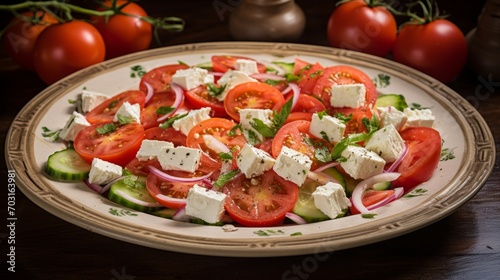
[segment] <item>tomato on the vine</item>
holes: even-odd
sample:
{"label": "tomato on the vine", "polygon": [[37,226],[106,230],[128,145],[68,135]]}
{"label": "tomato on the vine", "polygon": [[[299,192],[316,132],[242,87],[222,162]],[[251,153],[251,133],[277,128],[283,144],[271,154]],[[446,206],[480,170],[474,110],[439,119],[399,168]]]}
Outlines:
{"label": "tomato on the vine", "polygon": [[[33,55],[35,43],[41,32],[50,25],[58,23],[57,19],[50,14],[39,11],[35,13],[28,11],[23,13],[11,20],[3,36],[3,43],[10,57],[23,68],[29,70],[34,70]],[[32,18],[35,19],[40,23],[34,24],[28,21],[27,20]]]}
{"label": "tomato on the vine", "polygon": [[425,73],[435,78],[444,83],[449,82],[460,73],[466,63],[467,55],[467,42],[461,30],[454,24],[448,20],[444,19],[436,19],[423,24],[413,23],[404,25],[400,31],[397,38],[393,53],[395,61],[402,63]]}
{"label": "tomato on the vine", "polygon": [[[152,25],[140,18],[147,16],[146,11],[140,6],[134,2],[122,0],[117,0],[116,5],[120,11],[128,15],[117,14],[107,18],[103,16],[97,17],[92,17],[92,21],[94,25],[100,32],[104,40],[106,47],[106,58],[108,59],[138,51],[145,50],[149,48],[152,38]],[[112,0],[105,0],[99,10],[104,10],[112,8]]]}
{"label": "tomato on the vine", "polygon": [[331,46],[363,52],[383,57],[390,53],[395,43],[397,34],[397,23],[392,13],[377,1],[370,0],[355,0],[343,3],[333,11],[328,21],[327,30],[328,41]]}
{"label": "tomato on the vine", "polygon": [[105,60],[105,45],[101,35],[95,27],[85,21],[79,20],[73,21],[51,25],[41,32],[36,42],[34,52],[34,66],[37,73],[42,80],[47,84],[51,84],[68,75],[79,70]]}

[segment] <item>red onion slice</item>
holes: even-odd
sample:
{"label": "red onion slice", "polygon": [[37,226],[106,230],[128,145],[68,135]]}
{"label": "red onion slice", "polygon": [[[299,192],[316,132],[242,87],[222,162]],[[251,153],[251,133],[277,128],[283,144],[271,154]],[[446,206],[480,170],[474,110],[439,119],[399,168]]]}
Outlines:
{"label": "red onion slice", "polygon": [[219,154],[220,153],[229,153],[230,151],[230,149],[223,143],[212,135],[206,134],[205,134],[202,136],[204,141],[208,148],[214,151]]}
{"label": "red onion slice", "polygon": [[399,165],[403,160],[407,154],[408,152],[408,147],[405,143],[404,146],[404,147],[402,152],[398,159],[392,163],[388,169],[383,172],[393,172]]}
{"label": "red onion slice", "polygon": [[387,172],[385,173],[379,174],[366,179],[360,182],[355,188],[352,193],[351,200],[354,207],[359,210],[361,214],[365,214],[371,212],[363,205],[362,200],[364,193],[367,189],[372,188],[374,184],[396,180],[400,175],[400,173],[392,172]]}
{"label": "red onion slice", "polygon": [[213,171],[205,175],[197,177],[179,177],[168,174],[164,172],[153,166],[148,166],[148,167],[150,171],[161,179],[174,182],[189,183],[193,183],[198,182],[204,180],[208,178],[212,175]]}
{"label": "red onion slice", "polygon": [[291,220],[297,224],[301,225],[303,224],[307,224],[307,221],[298,215],[292,212],[287,212],[285,215],[287,218]]}
{"label": "red onion slice", "polygon": [[172,218],[174,220],[184,222],[189,222],[190,220],[190,218],[186,213],[185,207],[181,207],[175,212]]}
{"label": "red onion slice", "polygon": [[283,94],[287,94],[290,90],[293,92],[293,98],[291,110],[293,110],[298,102],[300,95],[300,89],[297,84],[293,83],[289,83],[288,87],[284,90],[282,92]]}
{"label": "red onion slice", "polygon": [[312,172],[321,172],[329,168],[334,167],[340,164],[338,163],[340,162],[331,161],[333,162],[331,162],[319,167]]}
{"label": "red onion slice", "polygon": [[148,104],[151,99],[152,98],[154,94],[154,90],[152,86],[147,82],[144,82],[145,87],[146,85],[147,90],[146,95],[145,104]]}
{"label": "red onion slice", "polygon": [[170,83],[170,85],[175,94],[175,99],[173,104],[170,106],[174,108],[174,110],[173,111],[169,113],[164,115],[157,119],[158,122],[162,122],[175,113],[184,100],[184,92],[182,88],[182,87],[175,83]]}
{"label": "red onion slice", "polygon": [[91,183],[87,180],[89,179],[84,179],[84,183],[91,189],[97,193],[101,193],[102,188],[103,187],[97,184]]}
{"label": "red onion slice", "polygon": [[103,194],[110,189],[111,186],[116,182],[123,179],[124,177],[125,179],[125,176],[121,176],[113,180],[107,184],[101,189],[100,194]]}

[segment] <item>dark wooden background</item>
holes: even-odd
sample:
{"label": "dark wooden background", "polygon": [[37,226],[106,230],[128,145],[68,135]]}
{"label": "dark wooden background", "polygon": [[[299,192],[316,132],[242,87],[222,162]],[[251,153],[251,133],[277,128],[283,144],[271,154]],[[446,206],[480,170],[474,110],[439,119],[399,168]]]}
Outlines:
{"label": "dark wooden background", "polygon": [[[331,253],[327,259],[316,262],[314,266],[306,266],[312,256],[301,256],[262,258],[234,258],[201,256],[157,250],[123,242],[93,233],[64,221],[44,211],[29,200],[20,191],[16,192],[16,208],[18,220],[16,226],[16,273],[7,273],[6,262],[2,261],[1,279],[346,279],[368,279],[372,277],[391,279],[499,279],[500,271],[500,173],[497,158],[494,170],[482,189],[475,197],[449,216],[424,228],[400,237],[378,243]],[[151,16],[177,16],[186,20],[186,27],[183,33],[161,35],[164,46],[187,43],[232,40],[227,25],[230,10],[220,16],[213,6],[217,1],[231,5],[239,1],[220,0],[176,1],[144,1],[139,1]],[[0,110],[0,143],[4,146],[6,134],[10,124],[22,107],[34,96],[46,87],[34,73],[22,70],[9,59],[4,49],[0,47],[0,93],[3,99]],[[500,139],[500,87],[494,86],[479,98],[475,89],[481,85],[478,75],[465,68],[462,74],[447,85],[464,97],[475,100],[474,105],[489,124],[495,138]],[[307,19],[306,31],[298,42],[326,46],[326,22],[337,1],[311,0],[296,1],[305,11]],[[485,1],[460,2],[447,0],[438,2],[441,8],[451,15],[449,19],[456,23],[465,34],[475,27],[478,16]],[[6,216],[7,201],[6,194],[7,169],[3,159],[0,164],[2,182],[0,202],[2,217]],[[1,259],[6,260],[8,230],[3,225],[0,230]],[[3,25],[9,15],[2,12],[0,16]]]}

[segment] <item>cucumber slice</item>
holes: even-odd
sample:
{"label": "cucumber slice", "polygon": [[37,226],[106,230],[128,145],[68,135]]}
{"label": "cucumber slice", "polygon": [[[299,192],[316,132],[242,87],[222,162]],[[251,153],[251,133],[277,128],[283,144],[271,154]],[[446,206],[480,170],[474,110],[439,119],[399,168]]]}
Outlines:
{"label": "cucumber slice", "polygon": [[196,67],[201,68],[208,70],[212,70],[213,68],[213,66],[211,62],[205,62],[203,63],[197,64]]}
{"label": "cucumber slice", "polygon": [[177,211],[177,209],[164,208],[157,211],[152,212],[151,214],[157,216],[164,218],[172,219],[175,214]]}
{"label": "cucumber slice", "polygon": [[374,190],[387,190],[391,188],[391,182],[379,182],[381,183],[374,184],[373,187]]}
{"label": "cucumber slice", "polygon": [[346,181],[343,174],[338,171],[339,170],[334,167],[330,167],[322,171],[324,173],[330,176],[338,182],[344,189],[345,192],[346,190]]}
{"label": "cucumber slice", "polygon": [[57,180],[66,181],[80,181],[88,177],[91,167],[91,165],[83,160],[76,152],[74,149],[69,148],[64,150],[58,151],[49,156],[46,166],[45,170],[46,174],[53,178]]}
{"label": "cucumber slice", "polygon": [[286,74],[293,74],[294,67],[294,63],[292,62],[280,62],[276,61],[272,63],[280,67],[284,70]]}
{"label": "cucumber slice", "polygon": [[143,212],[149,213],[157,211],[164,207],[161,205],[151,196],[146,187],[146,178],[141,176],[129,175],[123,179],[118,181],[111,185],[108,195],[108,199],[119,204],[132,209]]}
{"label": "cucumber slice", "polygon": [[380,95],[377,99],[376,104],[375,102],[375,107],[384,107],[393,106],[400,111],[403,111],[406,107],[407,109],[408,105],[403,95],[395,94],[383,94],[385,95]]}
{"label": "cucumber slice", "polygon": [[299,189],[299,193],[298,198],[292,212],[298,215],[308,222],[317,222],[327,220],[331,219],[315,206],[314,201],[312,194],[315,190],[319,183],[311,180],[307,180]]}

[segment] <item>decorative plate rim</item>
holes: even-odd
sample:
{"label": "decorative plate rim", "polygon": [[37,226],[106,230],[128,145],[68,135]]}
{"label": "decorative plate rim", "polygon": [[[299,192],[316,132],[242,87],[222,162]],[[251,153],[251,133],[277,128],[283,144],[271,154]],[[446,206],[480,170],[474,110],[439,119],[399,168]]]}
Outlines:
{"label": "decorative plate rim", "polygon": [[[357,52],[327,47],[301,44],[258,42],[210,42],[178,45],[144,51],[109,60],[79,71],[53,84],[38,94],[22,108],[11,125],[6,137],[5,156],[8,169],[16,172],[16,185],[29,199],[46,211],[64,220],[93,232],[119,240],[153,248],[194,254],[220,256],[254,257],[298,255],[340,250],[377,242],[402,235],[426,226],[449,215],[473,197],[483,186],[493,169],[495,157],[495,148],[493,136],[486,122],[475,108],[465,99],[442,83],[422,73],[393,61]],[[464,132],[466,147],[461,169],[447,187],[417,207],[403,212],[397,217],[386,217],[363,225],[365,232],[361,235],[352,236],[350,229],[338,230],[334,236],[322,233],[293,236],[273,236],[269,238],[238,238],[227,240],[216,237],[197,238],[195,243],[187,236],[138,226],[123,219],[110,219],[102,213],[63,195],[51,187],[50,183],[34,160],[34,140],[39,117],[44,115],[51,105],[68,91],[84,81],[110,70],[135,62],[145,61],[164,56],[185,53],[208,53],[216,51],[253,54],[263,53],[277,56],[298,55],[309,55],[335,60],[348,64],[382,70],[422,89],[447,108],[453,119],[457,121]]]}

